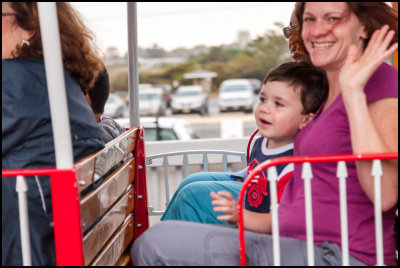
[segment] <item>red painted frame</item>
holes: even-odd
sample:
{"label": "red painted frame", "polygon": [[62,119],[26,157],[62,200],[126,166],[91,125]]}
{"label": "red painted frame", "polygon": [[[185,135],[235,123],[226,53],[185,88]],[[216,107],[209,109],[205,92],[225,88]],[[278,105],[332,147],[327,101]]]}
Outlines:
{"label": "red painted frame", "polygon": [[57,265],[63,266],[76,265],[84,266],[84,262],[82,236],[80,221],[79,193],[75,173],[75,168],[62,170],[59,170],[55,168],[49,168],[47,169],[35,169],[13,170],[2,170],[2,176],[7,177],[20,175],[27,176],[43,175],[50,176],[52,197],[55,243],[56,257]]}
{"label": "red painted frame", "polygon": [[383,160],[394,159],[398,159],[398,152],[394,152],[392,153],[364,154],[351,154],[337,155],[315,156],[301,156],[281,157],[265,161],[256,167],[250,174],[246,179],[240,191],[238,199],[238,218],[239,240],[240,262],[242,266],[246,266],[245,250],[243,216],[243,202],[245,193],[249,183],[253,180],[256,175],[268,168],[274,166],[282,164],[295,163],[301,163],[308,162],[312,163],[323,162],[354,161],[365,160],[373,160],[378,159]]}
{"label": "red painted frame", "polygon": [[135,219],[134,223],[135,227],[134,234],[134,239],[140,236],[149,226],[149,220],[147,207],[148,207],[147,197],[146,176],[145,156],[144,137],[144,128],[140,127],[138,130],[135,149],[135,183],[135,205]]}

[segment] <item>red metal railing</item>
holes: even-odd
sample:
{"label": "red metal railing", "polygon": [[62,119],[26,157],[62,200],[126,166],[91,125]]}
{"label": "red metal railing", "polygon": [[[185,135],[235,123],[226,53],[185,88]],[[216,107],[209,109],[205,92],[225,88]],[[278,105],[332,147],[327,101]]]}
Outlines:
{"label": "red metal railing", "polygon": [[[329,162],[350,161],[373,160],[377,160],[398,159],[398,152],[392,153],[366,154],[355,154],[337,155],[315,156],[303,156],[281,157],[269,160],[258,165],[250,174],[245,181],[243,185],[239,194],[238,201],[239,206],[238,211],[238,218],[239,240],[240,262],[242,266],[246,266],[246,260],[244,236],[243,213],[243,205],[244,195],[250,182],[261,172],[271,167],[282,164],[295,163],[308,163]],[[271,205],[274,197],[274,193],[271,193]],[[277,262],[274,262],[279,264],[279,260],[273,260]],[[273,190],[272,184],[270,188],[272,192]],[[275,195],[276,198],[276,192]]]}
{"label": "red metal railing", "polygon": [[2,170],[2,177],[8,177],[20,175],[25,176],[45,175],[50,177],[51,184],[52,200],[54,227],[55,245],[57,265],[84,265],[84,261],[82,241],[82,235],[80,223],[80,216],[79,195],[77,181],[75,175],[75,168],[72,169],[60,170],[53,168],[46,169],[36,169],[14,170]]}
{"label": "red metal railing", "polygon": [[250,149],[252,141],[255,136],[259,131],[258,127],[256,130],[255,128],[255,130],[250,137],[249,141],[248,142],[246,153],[247,161],[247,166],[249,165],[250,155]]}

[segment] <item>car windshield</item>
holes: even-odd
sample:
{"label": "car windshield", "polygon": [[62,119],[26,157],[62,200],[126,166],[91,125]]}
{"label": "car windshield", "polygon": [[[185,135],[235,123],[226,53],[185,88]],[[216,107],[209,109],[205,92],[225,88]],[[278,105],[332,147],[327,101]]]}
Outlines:
{"label": "car windshield", "polygon": [[178,139],[176,135],[173,130],[169,129],[165,129],[149,128],[146,127],[145,130],[145,138],[146,142],[150,141],[165,140],[176,140]]}
{"label": "car windshield", "polygon": [[106,104],[111,104],[115,102],[114,98],[108,98],[106,102]]}
{"label": "car windshield", "polygon": [[177,91],[175,95],[180,97],[183,96],[196,96],[201,94],[201,92],[199,91]]}
{"label": "car windshield", "polygon": [[156,94],[148,93],[144,93],[146,94],[140,94],[139,97],[140,100],[158,100],[160,99],[160,95]]}
{"label": "car windshield", "polygon": [[226,85],[228,86],[223,86],[221,89],[221,91],[225,92],[229,92],[244,91],[249,90],[249,86],[245,85]]}

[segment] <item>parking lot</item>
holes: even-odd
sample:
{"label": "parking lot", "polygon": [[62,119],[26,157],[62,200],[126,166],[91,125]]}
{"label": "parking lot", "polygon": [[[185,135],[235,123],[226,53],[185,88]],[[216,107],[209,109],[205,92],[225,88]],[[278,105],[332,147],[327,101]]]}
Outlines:
{"label": "parking lot", "polygon": [[208,104],[208,113],[205,115],[201,115],[198,113],[183,113],[173,114],[171,109],[167,108],[164,117],[170,117],[182,119],[186,120],[190,126],[194,131],[200,138],[220,138],[223,131],[222,128],[224,123],[235,122],[238,124],[243,126],[243,131],[238,130],[244,137],[250,135],[255,130],[256,126],[253,113],[247,113],[240,111],[220,112],[218,106],[218,101],[216,97],[210,96]]}

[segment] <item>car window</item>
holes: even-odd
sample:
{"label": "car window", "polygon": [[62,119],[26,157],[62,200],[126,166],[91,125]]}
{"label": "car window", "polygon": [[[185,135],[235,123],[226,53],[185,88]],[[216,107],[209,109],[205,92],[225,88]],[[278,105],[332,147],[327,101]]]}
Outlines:
{"label": "car window", "polygon": [[244,91],[249,89],[249,86],[243,85],[226,85],[228,86],[224,86],[220,89],[222,90],[220,91],[227,92]]}
{"label": "car window", "polygon": [[160,99],[160,95],[156,94],[140,94],[139,97],[140,100],[158,100]]}
{"label": "car window", "polygon": [[195,96],[200,94],[202,92],[198,91],[177,91],[176,94],[176,96]]}
{"label": "car window", "polygon": [[159,138],[161,139],[157,139],[157,129],[155,128],[145,128],[145,141],[149,141],[166,140],[176,140],[178,139],[176,135],[173,130],[169,129],[158,129],[159,133]]}

